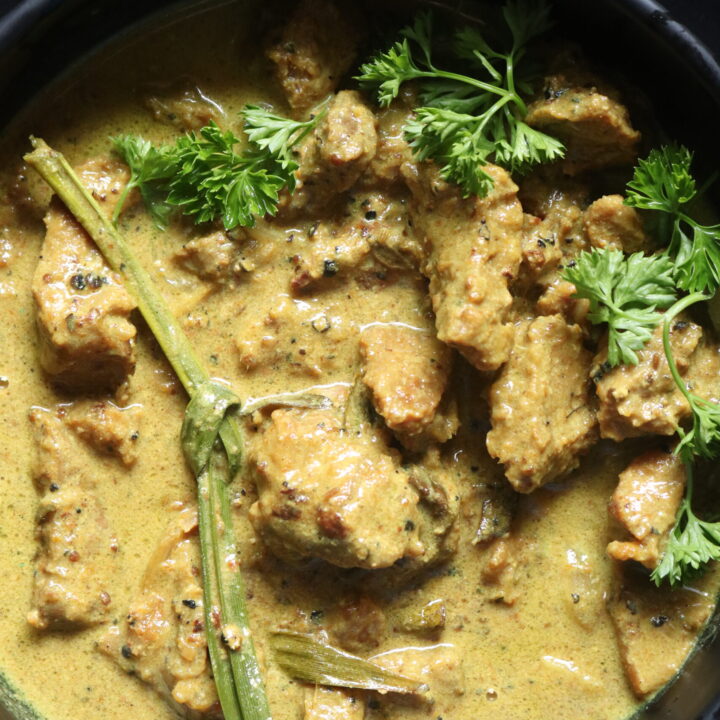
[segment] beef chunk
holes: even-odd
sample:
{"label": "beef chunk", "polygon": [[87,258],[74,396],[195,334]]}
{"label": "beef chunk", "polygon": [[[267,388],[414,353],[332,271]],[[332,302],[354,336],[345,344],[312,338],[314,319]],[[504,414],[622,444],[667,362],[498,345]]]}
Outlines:
{"label": "beef chunk", "polygon": [[281,210],[313,214],[325,209],[333,198],[351,188],[367,168],[376,153],[377,139],[374,115],[356,91],[341,91],[331,101],[324,116],[308,139],[299,148],[299,168],[296,174],[296,187],[291,195],[287,194],[282,199]]}
{"label": "beef chunk", "polygon": [[116,569],[118,544],[95,493],[89,461],[85,464],[82,451],[73,435],[54,414],[42,410],[34,410],[29,418],[34,423],[38,446],[38,456],[34,474],[40,495],[37,532],[38,548],[33,585],[32,611],[28,614],[28,623],[42,630],[50,626],[69,627],[85,627],[104,622],[112,610],[110,590]]}
{"label": "beef chunk", "polygon": [[[33,278],[32,288],[37,308],[41,365],[58,387],[71,392],[95,393],[114,389],[133,372],[135,364],[134,346],[136,329],[128,318],[136,305],[123,286],[121,278],[109,268],[89,237],[58,199],[53,199],[44,220],[47,230],[40,259]],[[107,212],[111,212],[117,199],[118,191],[127,179],[127,170],[92,160],[79,170],[80,178]]]}
{"label": "beef chunk", "polygon": [[612,497],[609,508],[611,514],[633,538],[628,541],[613,541],[608,546],[608,554],[619,561],[634,560],[653,570],[658,565],[665,542],[675,522],[675,518],[683,496],[686,478],[684,465],[678,456],[658,450],[645,453],[637,458],[620,474],[619,483]]}
{"label": "beef chunk", "polygon": [[183,507],[172,521],[154,552],[144,574],[139,592],[130,605],[120,625],[113,625],[100,641],[99,648],[125,670],[149,684],[184,717],[190,712],[198,713],[205,717],[222,717],[210,668],[204,622],[203,597],[196,511]]}
{"label": "beef chunk", "polygon": [[[600,404],[598,415],[601,436],[619,441],[626,438],[650,434],[673,435],[678,424],[689,415],[690,411],[687,401],[677,388],[669,369],[662,345],[662,326],[658,326],[644,348],[637,353],[639,360],[637,365],[620,365],[611,370],[606,370],[607,349],[602,350],[594,360],[592,375],[596,380],[596,389]],[[700,327],[684,320],[677,320],[671,328],[670,338],[676,363],[681,375],[686,375],[693,355],[701,339],[702,331]]]}
{"label": "beef chunk", "polygon": [[178,82],[163,86],[154,88],[144,97],[144,103],[156,121],[171,125],[182,132],[191,131],[196,131],[212,122],[222,125],[225,113],[220,105],[209,97],[193,82],[186,77]]}
{"label": "beef chunk", "polygon": [[424,332],[401,326],[389,325],[373,325],[363,330],[360,341],[360,348],[364,363],[364,382],[371,391],[375,407],[385,420],[389,428],[402,436],[416,436],[422,434],[434,420],[447,385],[452,363],[451,351],[433,336]]}
{"label": "beef chunk", "polygon": [[517,276],[521,258],[522,209],[517,198],[517,187],[503,169],[489,164],[485,169],[494,179],[494,188],[486,198],[463,198],[459,189],[443,181],[436,168],[427,163],[418,168],[404,166],[413,197],[411,212],[416,230],[425,247],[426,257],[423,271],[430,281],[430,293],[435,314],[438,339],[459,350],[478,370],[496,370],[508,357],[513,343],[513,328],[509,321],[509,311],[512,300],[507,284]]}
{"label": "beef chunk", "polygon": [[607,607],[615,628],[621,659],[631,686],[638,698],[645,698],[660,689],[678,673],[697,640],[697,634],[710,617],[714,603],[714,595],[704,578],[695,582],[693,588],[679,588],[670,593],[664,588],[657,588],[644,573],[637,573],[627,564],[618,567],[618,574]]}
{"label": "beef chunk", "polygon": [[259,498],[250,511],[255,527],[275,554],[294,561],[309,557],[319,557],[337,566],[371,568],[388,567],[401,558],[419,556],[425,551],[417,533],[421,518],[417,507],[419,499],[406,474],[378,438],[362,432],[349,432],[344,429],[339,414],[332,410],[280,410],[273,411],[268,426],[252,449],[250,459],[258,484]]}
{"label": "beef chunk", "polygon": [[65,421],[80,437],[101,454],[116,456],[127,467],[134,465],[137,459],[137,443],[139,436],[139,424],[143,409],[137,405],[126,407],[120,407],[109,401],[78,401],[68,411]]}
{"label": "beef chunk", "polygon": [[269,48],[267,54],[275,67],[275,75],[285,94],[290,107],[300,112],[308,110],[336,89],[343,75],[350,69],[356,53],[358,43],[362,34],[355,17],[349,17],[341,10],[341,6],[331,0],[302,0],[296,7],[285,26],[277,43]]}
{"label": "beef chunk", "polygon": [[562,164],[565,171],[572,175],[585,171],[621,165],[629,165],[635,162],[640,135],[631,125],[627,109],[609,92],[593,86],[579,86],[561,74],[545,79],[546,96],[529,105],[526,123],[561,139],[566,144],[566,155]]}
{"label": "beef chunk", "polygon": [[340,688],[325,687],[317,685],[305,690],[303,720],[362,720],[365,716],[365,701],[360,693]]}
{"label": "beef chunk", "polygon": [[490,398],[492,428],[486,437],[489,453],[504,465],[507,478],[518,492],[528,492],[571,471],[579,464],[579,455],[590,447],[596,439],[596,419],[589,402],[587,380],[591,357],[582,344],[582,334],[578,326],[568,324],[559,316],[549,316],[518,324],[514,350],[491,389]]}
{"label": "beef chunk", "polygon": [[223,231],[217,231],[207,235],[189,240],[175,256],[175,260],[183,267],[201,279],[221,284],[236,279],[248,270],[252,269],[241,255],[238,244]]}
{"label": "beef chunk", "polygon": [[639,214],[635,209],[624,204],[624,198],[620,195],[608,195],[600,198],[592,203],[584,213],[583,222],[584,230],[592,247],[618,249],[630,253],[647,250],[650,244],[649,239],[643,229]]}

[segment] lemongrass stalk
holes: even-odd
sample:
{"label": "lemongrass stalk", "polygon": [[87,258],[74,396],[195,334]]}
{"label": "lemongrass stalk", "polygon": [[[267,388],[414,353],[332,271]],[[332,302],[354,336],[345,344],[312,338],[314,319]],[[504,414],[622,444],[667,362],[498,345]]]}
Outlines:
{"label": "lemongrass stalk", "polygon": [[326,643],[309,634],[283,630],[277,630],[270,635],[270,644],[277,662],[291,677],[305,682],[330,686],[407,694],[414,694],[427,692],[427,685],[392,671],[386,669],[375,663],[345,652]]}
{"label": "lemongrass stalk", "polygon": [[[232,479],[239,468],[242,454],[242,435],[237,419],[226,414],[227,404],[213,433],[204,438],[212,449],[218,435],[222,441],[227,459],[227,472],[223,473],[215,461],[215,453],[208,453],[203,462],[189,456],[198,481],[198,510],[204,582],[206,629],[212,666],[225,717],[229,720],[270,720],[270,711],[249,627],[244,585],[237,561],[229,562],[236,552],[227,480]],[[31,138],[34,150],[24,158],[42,176],[94,241],[110,266],[124,277],[127,289],[133,296],[144,318],[191,399],[191,403],[208,388],[217,389],[197,357],[187,337],[162,297],[118,230],[104,215],[62,154],[52,149],[41,139]],[[222,629],[236,628],[243,638],[237,650],[228,645]]]}

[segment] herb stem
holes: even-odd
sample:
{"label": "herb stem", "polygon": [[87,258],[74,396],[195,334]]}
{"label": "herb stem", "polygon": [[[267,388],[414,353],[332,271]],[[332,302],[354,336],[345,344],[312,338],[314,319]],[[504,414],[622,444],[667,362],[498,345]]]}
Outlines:
{"label": "herb stem", "polygon": [[[670,324],[675,317],[681,312],[696,303],[709,299],[709,296],[703,293],[692,293],[679,300],[670,307],[664,315],[663,336],[663,347],[667,362],[672,376],[679,390],[680,390],[692,407],[693,401],[685,383],[680,374],[676,365],[670,341]],[[682,429],[678,428],[678,432],[682,433]]]}
{"label": "herb stem", "polygon": [[[242,435],[237,418],[226,413],[234,399],[221,398],[225,404],[217,405],[222,391],[212,387],[210,376],[199,360],[185,334],[167,305],[117,229],[104,215],[62,154],[52,149],[41,139],[31,138],[34,150],[24,158],[41,175],[95,242],[110,266],[124,277],[129,292],[133,295],[144,318],[191,399],[188,413],[196,400],[207,411],[206,394],[221,410],[214,419],[216,425],[211,427],[195,425],[206,434],[199,440],[207,440],[203,458],[188,452],[184,436],[183,441],[187,459],[193,466],[198,484],[198,504],[207,638],[214,675],[225,717],[231,720],[270,720],[270,712],[249,626],[243,581],[237,564],[232,514],[227,483],[238,472],[242,455]],[[238,651],[222,647],[223,628],[237,629],[240,639]],[[221,468],[217,450],[213,449],[218,435],[222,441],[227,459],[226,467]],[[225,388],[226,395],[233,395]]]}

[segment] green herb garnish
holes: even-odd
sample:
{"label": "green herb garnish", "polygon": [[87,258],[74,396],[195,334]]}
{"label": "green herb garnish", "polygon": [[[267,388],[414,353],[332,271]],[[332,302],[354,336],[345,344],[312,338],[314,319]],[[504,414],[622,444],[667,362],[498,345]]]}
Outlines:
{"label": "green herb garnish", "polygon": [[549,6],[544,2],[513,0],[504,6],[503,15],[512,39],[510,49],[502,52],[492,49],[478,29],[468,27],[455,35],[454,54],[476,72],[475,76],[440,69],[434,64],[432,44],[432,20],[430,14],[420,14],[412,25],[400,31],[402,39],[361,67],[357,79],[363,87],[374,91],[381,106],[387,106],[398,96],[401,86],[411,80],[419,81],[421,106],[415,109],[413,119],[405,126],[405,135],[419,161],[433,159],[440,167],[443,178],[459,185],[466,197],[472,195],[485,196],[493,188],[493,180],[482,168],[492,161],[512,171],[522,172],[534,165],[563,157],[564,147],[560,141],[525,124],[527,106],[522,96],[530,93],[529,75],[519,73],[529,42],[549,28]]}
{"label": "green herb garnish", "polygon": [[155,146],[139,136],[124,135],[113,139],[114,149],[130,167],[131,179],[115,211],[114,220],[118,218],[128,191],[137,186],[156,226],[164,230],[174,207],[201,223],[221,219],[226,229],[242,226],[253,227],[256,217],[276,214],[280,192],[286,187],[292,192],[295,186],[295,172],[298,168],[292,150],[316,125],[323,111],[306,121],[297,121],[274,114],[256,105],[247,105],[242,112],[246,142],[243,150],[241,140],[229,130],[221,130],[213,121],[197,133],[191,132],[181,136],[173,145]]}
{"label": "green herb garnish", "polygon": [[695,181],[690,172],[692,154],[686,147],[671,145],[651,151],[646,159],[639,160],[632,179],[628,184],[626,204],[641,209],[660,212],[657,224],[663,241],[669,236],[667,252],[674,262],[674,270],[677,286],[688,292],[715,292],[720,285],[720,225],[703,225],[687,214],[687,206],[699,195]]}
{"label": "green herb garnish", "polygon": [[676,293],[672,262],[663,255],[646,256],[639,252],[627,257],[620,250],[610,249],[594,250],[582,253],[573,267],[568,266],[563,273],[564,278],[576,286],[576,296],[590,300],[589,318],[593,324],[608,324],[608,362],[613,367],[622,363],[634,365],[638,363],[637,351],[643,348],[662,319],[662,315],[658,310],[668,308],[676,299]]}
{"label": "green herb garnish", "polygon": [[[720,524],[701,520],[692,511],[693,469],[695,458],[713,459],[720,455],[720,405],[700,397],[690,390],[678,371],[670,340],[670,324],[677,315],[694,304],[711,299],[720,284],[720,225],[703,226],[686,214],[684,207],[697,195],[696,184],[690,172],[692,155],[685,147],[668,146],[651,151],[646,160],[640,160],[628,187],[626,205],[655,212],[659,231],[670,237],[666,250],[650,257],[638,252],[626,258],[621,251],[606,249],[581,254],[574,267],[566,267],[562,277],[576,285],[576,296],[588,299],[591,304],[590,319],[594,324],[608,324],[608,362],[611,367],[622,363],[637,364],[637,355],[659,323],[663,322],[663,348],[674,382],[689,404],[692,421],[688,428],[677,427],[679,440],[674,451],[684,462],[688,478],[686,491],[662,557],[651,577],[658,586],[665,580],[674,586],[684,583],[712,560],[720,559]],[[678,299],[683,290],[690,293]]]}

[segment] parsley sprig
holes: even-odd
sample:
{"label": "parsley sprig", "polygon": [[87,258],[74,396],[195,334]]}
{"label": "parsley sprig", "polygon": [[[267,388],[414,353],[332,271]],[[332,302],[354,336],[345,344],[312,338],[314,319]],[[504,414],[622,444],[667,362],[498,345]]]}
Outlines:
{"label": "parsley sprig", "polygon": [[626,257],[619,250],[603,249],[581,254],[574,267],[568,267],[562,275],[576,286],[576,296],[588,299],[591,307],[589,318],[593,323],[608,325],[608,363],[613,366],[623,363],[638,364],[637,354],[659,324],[663,323],[663,348],[673,380],[691,409],[691,425],[677,428],[679,439],[675,449],[685,464],[687,475],[686,492],[661,559],[650,578],[658,585],[665,581],[674,586],[687,581],[710,561],[720,559],[720,524],[700,519],[692,510],[693,472],[696,458],[714,459],[720,455],[720,405],[697,395],[687,385],[678,371],[670,340],[670,326],[676,316],[696,303],[711,299],[720,284],[720,225],[703,226],[687,214],[685,208],[699,193],[690,170],[692,155],[685,147],[667,146],[651,151],[645,160],[640,160],[628,187],[626,203],[631,206],[653,212],[660,236],[669,236],[666,249],[659,254],[647,256],[639,252]]}
{"label": "parsley sprig", "polygon": [[667,253],[673,259],[677,286],[688,292],[715,292],[720,286],[720,224],[704,225],[690,216],[687,211],[688,206],[699,194],[695,181],[690,172],[693,156],[687,148],[674,144],[651,150],[647,158],[639,161],[632,180],[628,184],[626,203],[630,206],[659,213],[657,225],[661,239],[669,238]]}
{"label": "parsley sprig", "polygon": [[493,179],[483,168],[490,160],[518,173],[534,165],[563,157],[564,147],[558,140],[524,123],[527,107],[522,95],[530,92],[529,76],[518,74],[529,43],[550,27],[549,6],[543,1],[512,0],[503,7],[503,15],[512,39],[510,48],[504,52],[493,49],[478,28],[466,28],[455,35],[454,54],[477,72],[475,77],[438,68],[434,61],[432,45],[432,19],[430,13],[420,14],[412,25],[401,31],[401,39],[388,50],[362,66],[357,79],[362,86],[375,92],[380,106],[387,106],[397,97],[403,84],[411,80],[419,81],[421,106],[415,109],[413,118],[405,126],[405,135],[419,161],[432,159],[439,165],[444,179],[459,184],[465,196],[485,196],[493,188]]}
{"label": "parsley sprig", "polygon": [[621,250],[609,249],[581,253],[574,267],[567,267],[563,276],[575,285],[577,296],[590,300],[589,320],[595,324],[608,324],[608,361],[612,367],[622,363],[634,365],[638,363],[637,351],[643,348],[662,318],[660,310],[669,307],[676,299],[672,262],[663,255],[646,256],[639,252],[625,257]]}
{"label": "parsley sprig", "polygon": [[697,517],[692,509],[692,501],[694,477],[692,464],[686,464],[687,479],[686,492],[678,511],[675,524],[669,536],[660,562],[651,575],[651,579],[659,586],[664,580],[672,586],[681,585],[700,573],[709,562],[720,559],[720,522],[708,522]]}
{"label": "parsley sprig", "polygon": [[253,226],[256,217],[276,214],[280,192],[286,187],[292,192],[295,186],[295,172],[299,168],[292,151],[313,129],[322,115],[322,109],[307,121],[297,121],[274,114],[256,105],[246,105],[242,112],[246,144],[230,130],[222,130],[213,121],[197,133],[191,132],[179,137],[173,145],[154,146],[143,137],[128,135],[113,138],[114,151],[130,166],[131,178],[115,209],[114,220],[118,218],[128,193],[134,188],[138,188],[148,211],[157,227],[166,228],[172,212],[176,207],[199,223],[220,219],[228,230],[238,226]]}

